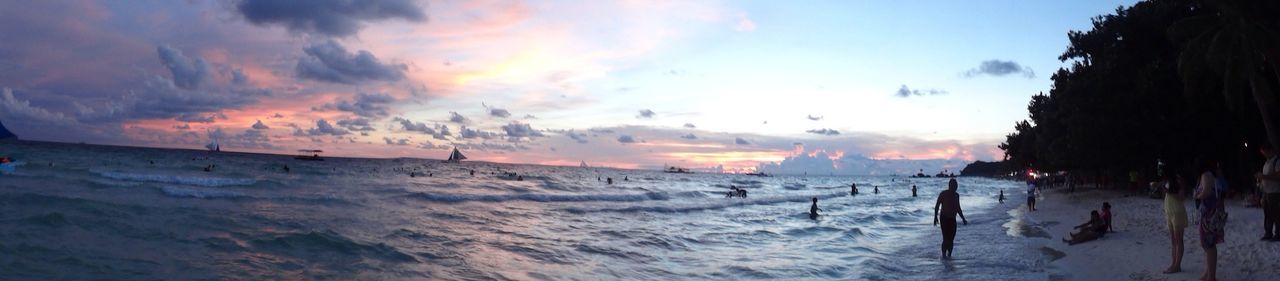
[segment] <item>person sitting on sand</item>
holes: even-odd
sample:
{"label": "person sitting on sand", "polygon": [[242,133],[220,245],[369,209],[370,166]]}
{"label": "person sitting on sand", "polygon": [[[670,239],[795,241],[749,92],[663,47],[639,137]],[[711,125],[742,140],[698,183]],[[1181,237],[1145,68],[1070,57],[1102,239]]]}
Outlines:
{"label": "person sitting on sand", "polygon": [[812,220],[816,220],[819,215],[818,213],[821,209],[817,206],[817,200],[819,200],[815,197],[812,198],[812,203],[809,216]]}
{"label": "person sitting on sand", "polygon": [[1104,236],[1107,228],[1105,221],[1102,218],[1098,211],[1091,211],[1091,217],[1089,221],[1075,227],[1074,228],[1079,230],[1078,232],[1070,234],[1070,239],[1064,238],[1063,242],[1072,245],[1084,242],[1095,240]]}

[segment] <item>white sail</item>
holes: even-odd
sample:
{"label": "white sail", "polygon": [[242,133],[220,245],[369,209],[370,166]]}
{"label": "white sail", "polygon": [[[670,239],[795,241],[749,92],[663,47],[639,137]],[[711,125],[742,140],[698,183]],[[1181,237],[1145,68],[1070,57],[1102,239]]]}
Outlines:
{"label": "white sail", "polygon": [[585,161],[581,161],[580,166],[582,168],[589,168],[589,167]]}
{"label": "white sail", "polygon": [[217,141],[216,139],[215,139],[210,142],[212,143],[207,144],[206,147],[209,151],[220,151],[220,146]]}

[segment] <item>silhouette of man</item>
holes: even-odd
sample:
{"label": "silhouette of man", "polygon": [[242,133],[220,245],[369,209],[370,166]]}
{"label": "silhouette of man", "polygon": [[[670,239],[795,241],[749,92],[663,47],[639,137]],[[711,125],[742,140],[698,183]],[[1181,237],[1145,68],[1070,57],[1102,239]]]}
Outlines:
{"label": "silhouette of man", "polygon": [[941,247],[943,258],[951,258],[957,226],[954,218],[958,215],[967,226],[967,220],[964,216],[959,203],[959,196],[957,192],[958,186],[957,181],[953,178],[948,183],[948,189],[939,193],[935,207],[934,225],[939,225],[939,210],[941,210],[941,227],[943,239]]}

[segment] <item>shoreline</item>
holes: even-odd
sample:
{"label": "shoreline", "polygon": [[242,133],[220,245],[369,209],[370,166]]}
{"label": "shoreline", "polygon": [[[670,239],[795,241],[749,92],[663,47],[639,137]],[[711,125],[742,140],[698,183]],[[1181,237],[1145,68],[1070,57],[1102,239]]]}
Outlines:
{"label": "shoreline", "polygon": [[[1050,280],[1198,280],[1205,269],[1204,253],[1199,244],[1198,221],[1193,200],[1187,200],[1188,225],[1184,233],[1184,253],[1181,273],[1164,274],[1172,259],[1168,230],[1165,221],[1162,199],[1153,199],[1143,196],[1124,196],[1122,191],[1089,189],[1081,189],[1069,194],[1065,188],[1043,189],[1037,201],[1037,211],[1027,212],[1023,200],[1015,200],[1021,205],[1008,210],[1013,219],[1006,225],[1012,235],[1015,230],[1013,226],[1022,225],[1031,235],[1025,235],[1029,248],[1041,248],[1060,253],[1060,257],[1048,263],[1046,270],[1052,272]],[[1218,246],[1218,280],[1271,280],[1280,275],[1280,242],[1258,241],[1262,234],[1262,210],[1258,208],[1246,208],[1241,200],[1228,200],[1227,211],[1230,215],[1226,228],[1226,241]],[[1112,203],[1114,231],[1099,239],[1070,246],[1062,242],[1062,238],[1070,233],[1074,226],[1087,221],[1089,210],[1099,210],[1103,201]]]}

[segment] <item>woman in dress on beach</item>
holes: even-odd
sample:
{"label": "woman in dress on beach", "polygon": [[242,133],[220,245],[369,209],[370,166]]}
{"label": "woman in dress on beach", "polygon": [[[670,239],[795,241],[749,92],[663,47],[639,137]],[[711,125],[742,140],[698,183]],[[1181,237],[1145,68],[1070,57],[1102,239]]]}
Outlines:
{"label": "woman in dress on beach", "polygon": [[1199,178],[1199,182],[1195,197],[1200,200],[1199,221],[1200,244],[1204,250],[1206,258],[1206,272],[1202,275],[1201,280],[1211,281],[1216,280],[1217,250],[1216,245],[1224,242],[1225,212],[1223,205],[1217,193],[1217,180],[1214,172],[1216,161],[1201,160],[1200,165],[1202,173]]}
{"label": "woman in dress on beach", "polygon": [[1164,193],[1164,203],[1163,207],[1171,241],[1171,253],[1172,261],[1170,266],[1163,273],[1174,273],[1181,272],[1181,264],[1184,251],[1184,235],[1187,224],[1187,215],[1185,209],[1185,199],[1182,191],[1186,185],[1184,179],[1171,171],[1169,168],[1162,172],[1163,177],[1162,181]]}

